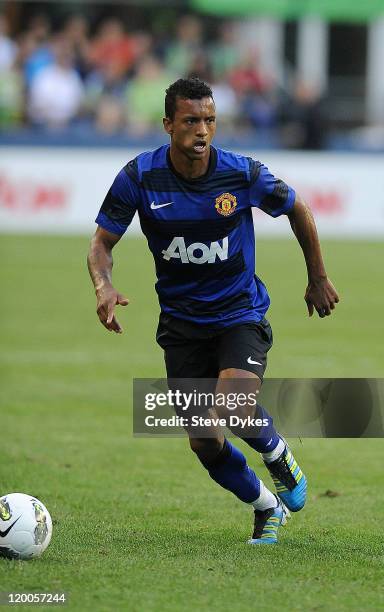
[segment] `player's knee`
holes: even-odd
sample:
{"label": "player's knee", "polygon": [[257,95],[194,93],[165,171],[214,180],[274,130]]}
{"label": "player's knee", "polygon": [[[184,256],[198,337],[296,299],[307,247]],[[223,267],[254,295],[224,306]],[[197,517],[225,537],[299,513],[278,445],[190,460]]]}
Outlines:
{"label": "player's knee", "polygon": [[195,438],[191,437],[189,441],[191,449],[197,456],[203,464],[208,463],[214,460],[219,454],[222,449],[223,445],[223,441],[218,438]]}

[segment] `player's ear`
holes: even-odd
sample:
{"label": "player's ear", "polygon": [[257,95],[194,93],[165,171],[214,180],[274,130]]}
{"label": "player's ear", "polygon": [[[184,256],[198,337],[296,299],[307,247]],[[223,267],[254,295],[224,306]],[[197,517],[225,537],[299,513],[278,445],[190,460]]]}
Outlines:
{"label": "player's ear", "polygon": [[173,131],[173,123],[171,119],[167,117],[164,117],[163,120],[163,125],[166,132],[170,135],[172,135]]}

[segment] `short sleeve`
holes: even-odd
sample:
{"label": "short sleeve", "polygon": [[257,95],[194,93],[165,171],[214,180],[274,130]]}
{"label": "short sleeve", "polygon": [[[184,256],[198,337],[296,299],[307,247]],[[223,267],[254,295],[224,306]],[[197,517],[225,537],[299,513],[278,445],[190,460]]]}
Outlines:
{"label": "short sleeve", "polygon": [[114,181],[106,196],[95,221],[100,226],[110,232],[119,235],[123,235],[131,222],[137,209],[140,193],[138,181],[135,177],[135,168],[136,160],[133,160],[119,172]]}
{"label": "short sleeve", "polygon": [[249,158],[250,166],[250,202],[252,206],[259,208],[272,217],[277,217],[290,211],[294,204],[296,195],[294,189],[289,186],[283,181],[272,175],[266,166],[259,162]]}

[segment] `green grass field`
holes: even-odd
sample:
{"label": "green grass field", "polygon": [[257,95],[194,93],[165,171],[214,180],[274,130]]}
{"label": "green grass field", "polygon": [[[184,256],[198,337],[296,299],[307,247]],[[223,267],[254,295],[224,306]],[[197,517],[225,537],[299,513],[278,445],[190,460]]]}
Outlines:
{"label": "green grass field", "polygon": [[[309,498],[306,508],[282,530],[278,547],[250,547],[245,544],[252,527],[252,510],[212,483],[189,450],[186,439],[147,439],[131,437],[131,378],[164,376],[162,354],[154,341],[158,310],[153,288],[153,265],[142,239],[129,238],[115,248],[115,285],[131,299],[131,305],[118,313],[126,332],[121,336],[110,334],[96,321],[94,298],[85,265],[87,238],[1,236],[1,427],[0,494],[21,490],[41,498],[51,511],[55,525],[51,546],[42,558],[29,562],[0,560],[0,591],[68,591],[70,610],[178,611],[183,610],[243,611],[250,610],[377,610],[383,608],[382,465],[383,440],[292,440],[292,446],[309,478]],[[329,274],[341,294],[341,302],[334,317],[308,319],[303,298],[306,277],[301,255],[294,240],[258,242],[258,271],[269,288],[273,300],[269,315],[276,342],[269,361],[268,376],[293,377],[379,377],[383,375],[382,340],[383,336],[382,243],[324,241],[324,250]],[[241,443],[251,465],[269,483],[259,457]],[[323,495],[328,488],[340,494],[332,498]]]}

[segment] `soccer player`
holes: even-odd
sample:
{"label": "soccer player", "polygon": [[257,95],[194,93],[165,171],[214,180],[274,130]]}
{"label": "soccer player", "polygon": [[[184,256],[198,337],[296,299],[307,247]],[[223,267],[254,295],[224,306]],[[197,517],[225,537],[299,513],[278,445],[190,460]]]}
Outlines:
{"label": "soccer player", "polygon": [[[310,317],[315,309],[321,318],[330,315],[339,299],[336,291],[326,275],[314,220],[309,208],[295,191],[281,180],[275,178],[263,164],[250,158],[211,146],[216,126],[215,105],[211,88],[196,78],[178,80],[166,90],[164,127],[171,141],[154,151],[144,152],[128,163],[117,175],[102,205],[96,220],[98,227],[91,242],[87,264],[96,290],[98,318],[108,330],[121,333],[122,329],[115,315],[115,305],[128,305],[128,300],[112,286],[112,250],[129,225],[136,211],[155,262],[157,278],[156,288],[161,310],[156,340],[164,351],[168,379],[217,378],[217,391],[228,392],[228,385],[245,378],[259,389],[266,368],[267,352],[272,344],[272,330],[265,316],[269,303],[267,289],[255,273],[255,246],[252,207],[257,207],[273,217],[286,215],[303,251],[308,273],[308,284],[305,297]],[[286,522],[287,510],[298,511],[305,505],[307,481],[285,441],[274,428],[272,420],[264,408],[258,404],[242,407],[242,415],[264,419],[262,428],[232,429],[255,451],[261,454],[275,484],[277,495],[270,491],[249,466],[243,453],[224,436],[221,429],[213,427],[207,436],[196,436],[189,430],[190,445],[211,478],[245,502],[253,506],[255,519],[251,544],[269,544],[277,542],[278,527]],[[215,414],[215,408],[210,408],[207,413]]]}

